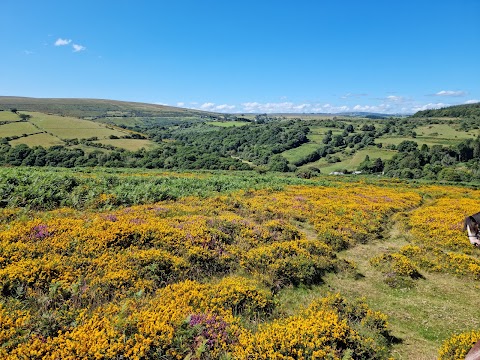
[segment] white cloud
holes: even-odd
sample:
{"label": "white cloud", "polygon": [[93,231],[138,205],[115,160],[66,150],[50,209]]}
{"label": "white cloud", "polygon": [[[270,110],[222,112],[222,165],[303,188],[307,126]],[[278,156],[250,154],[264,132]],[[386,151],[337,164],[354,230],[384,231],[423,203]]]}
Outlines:
{"label": "white cloud", "polygon": [[397,96],[391,95],[386,97],[386,100],[392,102],[403,102],[405,100],[404,97],[401,96]]}
{"label": "white cloud", "polygon": [[230,110],[236,109],[234,108],[237,106],[233,105],[223,104],[221,105],[217,105],[215,109],[219,111]]}
{"label": "white cloud", "polygon": [[458,97],[465,96],[467,92],[463,91],[458,91],[446,90],[442,90],[432,95],[435,96],[445,96]]}
{"label": "white cloud", "polygon": [[432,109],[437,109],[449,106],[449,104],[441,103],[427,103],[429,104],[421,105],[417,105],[412,107],[412,112],[414,112]]}
{"label": "white cloud", "polygon": [[480,100],[471,99],[473,100],[469,100],[464,103],[467,104],[472,104],[479,103],[480,101]]}
{"label": "white cloud", "polygon": [[185,103],[183,102],[177,102],[176,106],[179,107],[184,107],[185,105]]}
{"label": "white cloud", "polygon": [[55,41],[54,45],[57,46],[65,46],[71,43],[72,40],[70,39],[65,39],[59,38]]}
{"label": "white cloud", "polygon": [[217,105],[211,102],[207,102],[202,104],[198,107],[198,106],[193,107],[195,108],[206,111],[219,112],[227,112],[231,111],[237,107],[235,105],[225,104]]}
{"label": "white cloud", "polygon": [[200,105],[200,109],[210,111],[215,107],[215,104],[210,102],[206,102],[208,103],[202,103],[204,104]]}
{"label": "white cloud", "polygon": [[243,112],[252,113],[280,113],[311,112],[312,105],[307,103],[297,104],[290,102],[267,103],[251,102],[241,103],[243,107]]}
{"label": "white cloud", "polygon": [[368,94],[364,93],[348,93],[340,97],[341,99],[358,98],[368,96]]}
{"label": "white cloud", "polygon": [[73,49],[74,52],[78,52],[86,50],[86,47],[81,45],[75,44],[72,45]]}

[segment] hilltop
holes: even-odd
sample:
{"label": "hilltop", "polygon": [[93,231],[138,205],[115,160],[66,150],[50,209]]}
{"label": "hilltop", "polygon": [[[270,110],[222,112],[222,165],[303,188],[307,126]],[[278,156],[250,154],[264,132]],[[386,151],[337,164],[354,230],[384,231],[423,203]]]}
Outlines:
{"label": "hilltop", "polygon": [[424,117],[428,118],[431,117],[449,117],[453,118],[468,117],[480,117],[480,102],[477,103],[451,106],[439,109],[433,109],[420,111],[411,116],[415,118]]}
{"label": "hilltop", "polygon": [[70,98],[38,98],[22,97],[0,96],[0,110],[9,111],[13,109],[20,111],[36,112],[87,119],[112,124],[130,126],[136,124],[142,125],[146,123],[155,124],[174,123],[178,121],[188,120],[193,121],[208,118],[217,118],[219,114],[195,110],[162,105],[134,102],[100,99]]}

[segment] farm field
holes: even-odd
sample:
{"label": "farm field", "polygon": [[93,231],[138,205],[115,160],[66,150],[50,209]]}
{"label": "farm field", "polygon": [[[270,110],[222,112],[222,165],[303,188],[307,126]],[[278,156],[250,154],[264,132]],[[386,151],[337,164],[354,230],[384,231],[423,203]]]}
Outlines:
{"label": "farm field", "polygon": [[381,158],[383,160],[387,160],[392,158],[397,152],[389,150],[384,149],[380,149],[375,146],[372,146],[365,149],[359,150],[355,152],[352,156],[347,156],[343,155],[340,162],[335,163],[331,164],[324,159],[305,165],[305,167],[312,166],[318,167],[323,173],[327,174],[334,171],[339,171],[344,170],[353,171],[357,169],[358,167],[364,160],[367,155],[373,160],[377,158]]}
{"label": "farm field", "polygon": [[13,123],[9,123],[0,125],[0,137],[21,136],[25,134],[30,134],[37,133],[41,131],[33,125],[27,122],[15,122]]}
{"label": "farm field", "polygon": [[46,148],[57,145],[64,145],[64,142],[57,137],[50,134],[44,133],[36,134],[9,141],[11,145],[14,146],[21,144],[25,144],[29,146],[29,147],[42,146]]}
{"label": "farm field", "polygon": [[385,145],[390,144],[397,145],[403,141],[408,140],[417,142],[420,147],[424,144],[430,146],[437,145],[448,146],[455,145],[466,139],[475,139],[480,134],[480,130],[462,131],[457,130],[446,124],[432,124],[430,125],[422,126],[415,129],[417,135],[415,138],[406,136],[383,136],[377,139],[376,142],[381,143]]}
{"label": "farm field", "polygon": [[94,142],[113,146],[131,151],[136,151],[142,148],[149,149],[158,145],[149,140],[141,139],[104,139]]}
{"label": "farm field", "polygon": [[250,122],[242,121],[214,121],[210,122],[206,122],[206,124],[214,126],[225,127],[239,127],[244,126],[250,124]]}
{"label": "farm field", "polygon": [[10,111],[0,111],[0,120],[1,122],[6,121],[18,121],[20,118],[15,114]]}
{"label": "farm field", "polygon": [[480,339],[480,320],[471,304],[480,289],[480,251],[472,247],[462,230],[462,219],[480,208],[479,191],[461,187],[409,183],[396,180],[321,177],[310,180],[282,176],[248,173],[193,172],[185,173],[105,169],[74,171],[51,169],[2,168],[0,174],[1,203],[0,215],[0,279],[1,357],[6,359],[29,358],[88,358],[175,359],[195,358],[222,359],[322,358],[341,359],[463,359],[470,343]]}
{"label": "farm field", "polygon": [[54,135],[62,139],[71,139],[76,138],[81,139],[95,137],[102,138],[106,138],[111,135],[121,137],[130,133],[126,131],[106,127],[105,125],[86,120],[69,117],[66,117],[54,115],[49,115],[33,112],[24,112],[32,116],[29,121],[37,127]]}
{"label": "farm field", "polygon": [[333,135],[341,134],[343,130],[329,128],[325,127],[315,126],[311,126],[310,131],[307,135],[309,142],[302,145],[298,147],[282,152],[282,156],[284,156],[288,161],[293,163],[298,160],[306,156],[316,150],[323,145],[322,140],[328,131],[332,131]]}

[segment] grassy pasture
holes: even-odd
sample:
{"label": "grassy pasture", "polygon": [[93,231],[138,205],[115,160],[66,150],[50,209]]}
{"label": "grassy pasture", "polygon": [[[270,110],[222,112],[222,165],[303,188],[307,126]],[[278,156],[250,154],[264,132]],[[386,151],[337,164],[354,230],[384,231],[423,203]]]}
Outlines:
{"label": "grassy pasture", "polygon": [[415,129],[417,135],[416,138],[405,136],[392,136],[394,137],[387,136],[378,138],[376,142],[384,144],[390,144],[397,145],[403,141],[408,140],[417,142],[421,147],[424,143],[429,146],[435,145],[450,146],[455,145],[466,139],[473,139],[479,135],[480,135],[480,130],[464,131],[460,131],[453,128],[447,124],[432,124],[430,125],[422,126]]}
{"label": "grassy pasture", "polygon": [[239,127],[244,126],[250,124],[250,122],[242,121],[214,121],[210,122],[206,122],[206,124],[213,126],[224,127]]}
{"label": "grassy pasture", "polygon": [[332,131],[333,135],[341,134],[344,130],[325,127],[315,126],[310,127],[310,131],[307,135],[307,138],[311,141],[296,148],[288,150],[281,154],[290,162],[294,162],[306,156],[316,150],[323,145],[322,141],[326,133],[330,130]]}
{"label": "grassy pasture", "polygon": [[324,159],[320,159],[319,161],[305,165],[306,166],[314,166],[319,168],[323,173],[327,174],[333,171],[343,170],[344,169],[352,171],[357,169],[360,164],[365,158],[368,155],[372,161],[377,158],[381,158],[383,160],[387,160],[392,158],[397,152],[389,150],[384,149],[380,149],[376,147],[370,147],[357,151],[353,156],[349,156],[337,154],[336,155],[340,157],[341,161],[336,163],[330,164]]}
{"label": "grassy pasture", "polygon": [[64,145],[63,141],[56,137],[46,133],[39,133],[41,134],[36,134],[21,138],[13,140],[9,142],[13,147],[20,144],[25,144],[30,147],[39,146],[46,148],[57,145]]}
{"label": "grassy pasture", "polygon": [[65,117],[32,112],[33,113],[29,113],[32,117],[29,121],[43,130],[47,131],[61,138],[67,139],[80,138],[78,139],[90,138],[95,136],[99,138],[105,138],[111,135],[122,136],[129,133],[126,131],[107,128],[105,125],[86,120],[69,117]]}
{"label": "grassy pasture", "polygon": [[316,142],[311,142],[304,144],[299,147],[288,150],[282,153],[282,156],[286,158],[288,161],[292,163],[304,157],[318,149],[320,146],[320,144]]}
{"label": "grassy pasture", "polygon": [[142,148],[148,149],[156,146],[156,144],[150,140],[140,139],[106,139],[102,140],[96,141],[98,143],[115,146],[116,147],[125,149],[131,151],[136,151]]}
{"label": "grassy pasture", "polygon": [[470,138],[473,136],[476,136],[480,134],[480,130],[474,130],[466,132],[467,131],[457,130],[453,128],[447,124],[433,124],[416,128],[415,130],[418,136],[433,137],[445,138],[450,139],[460,139],[458,140]]}
{"label": "grassy pasture", "polygon": [[0,121],[17,121],[21,119],[15,114],[10,111],[0,111]]}
{"label": "grassy pasture", "polygon": [[26,122],[16,122],[14,123],[10,123],[2,125],[0,125],[0,137],[21,136],[24,134],[31,134],[40,132],[42,130],[40,130],[30,123]]}

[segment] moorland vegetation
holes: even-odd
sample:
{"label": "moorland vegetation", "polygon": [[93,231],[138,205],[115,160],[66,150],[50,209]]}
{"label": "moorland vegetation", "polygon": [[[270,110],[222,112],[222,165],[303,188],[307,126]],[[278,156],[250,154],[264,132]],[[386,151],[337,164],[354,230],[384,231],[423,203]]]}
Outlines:
{"label": "moorland vegetation", "polygon": [[0,356],[6,359],[128,358],[133,359],[240,359],[307,358],[358,359],[421,358],[461,359],[478,336],[479,322],[472,308],[464,305],[478,292],[480,276],[480,255],[462,231],[462,217],[478,208],[478,191],[462,187],[427,185],[387,180],[321,177],[308,179],[250,172],[196,172],[178,173],[143,170],[71,170],[17,167],[1,169],[0,280]]}

